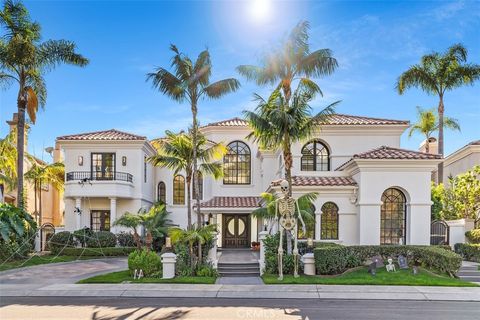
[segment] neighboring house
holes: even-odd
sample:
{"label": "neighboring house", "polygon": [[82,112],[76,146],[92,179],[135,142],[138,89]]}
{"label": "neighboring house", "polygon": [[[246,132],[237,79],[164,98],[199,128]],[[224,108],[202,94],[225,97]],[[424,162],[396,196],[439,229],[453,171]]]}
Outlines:
{"label": "neighboring house", "polygon": [[[42,220],[40,224],[50,223],[55,226],[59,226],[63,225],[63,215],[64,209],[62,192],[57,190],[48,184],[43,184],[41,190],[41,202]],[[24,185],[25,203],[25,208],[30,214],[38,219],[40,208],[40,204],[37,200],[37,212],[35,212],[35,193],[33,183],[25,179]],[[17,188],[13,189],[5,189],[3,195],[3,201],[10,204],[17,205]],[[37,164],[44,165],[44,161],[35,157],[31,156],[31,159],[24,158],[24,172],[27,172],[32,166],[34,160]],[[7,121],[11,131],[15,129],[18,117],[15,112],[11,121]],[[61,161],[59,150],[53,150],[53,155],[54,161]],[[27,144],[28,140],[26,134],[25,139],[25,150],[27,150]]]}
{"label": "neighboring house", "polygon": [[454,177],[467,171],[472,169],[476,165],[480,165],[480,140],[476,140],[478,141],[473,141],[463,147],[459,149],[447,156],[444,160],[444,181],[446,182],[450,176]]}
{"label": "neighboring house", "polygon": [[[314,139],[293,145],[293,196],[297,197],[306,192],[317,192],[319,196],[315,203],[315,223],[308,226],[307,234],[319,241],[336,241],[347,244],[430,244],[430,176],[440,160],[439,155],[400,149],[400,135],[410,126],[408,121],[382,119],[338,114],[329,118],[328,124],[322,126]],[[144,160],[155,152],[149,141],[144,137],[112,129],[103,131],[57,137],[57,144],[64,150],[66,171],[65,200],[65,230],[75,230],[85,226],[97,230],[112,230],[112,222],[126,211],[135,212],[142,207],[147,208],[159,200],[166,202],[175,224],[186,227],[187,219],[185,176],[181,173],[175,176],[171,170],[152,166]],[[200,129],[207,139],[227,144],[228,152],[223,159],[224,177],[219,180],[204,176],[200,189],[202,214],[209,222],[218,224],[220,247],[249,247],[251,241],[257,241],[259,232],[265,229],[264,222],[251,217],[250,213],[261,205],[259,194],[278,191],[278,180],[284,177],[281,152],[261,151],[257,144],[245,139],[250,130],[245,120],[235,118],[206,125]]]}

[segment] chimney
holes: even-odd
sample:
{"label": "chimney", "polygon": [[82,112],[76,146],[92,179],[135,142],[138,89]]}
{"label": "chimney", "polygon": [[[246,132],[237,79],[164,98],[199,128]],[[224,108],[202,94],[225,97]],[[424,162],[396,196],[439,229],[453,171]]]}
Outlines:
{"label": "chimney", "polygon": [[[9,126],[9,132],[12,133],[12,132],[16,133],[16,132],[18,121],[18,113],[13,113],[12,120],[7,120],[6,122]],[[27,141],[28,135],[29,127],[28,123],[25,123],[25,129],[24,142],[25,150],[27,150],[28,140]],[[16,134],[15,135],[15,142],[16,140]]]}
{"label": "chimney", "polygon": [[[432,137],[430,137],[429,140],[429,149],[428,153],[433,154],[438,154],[438,143],[436,138]],[[426,147],[426,140],[427,139],[423,140],[419,147],[419,151],[422,152],[427,152]]]}

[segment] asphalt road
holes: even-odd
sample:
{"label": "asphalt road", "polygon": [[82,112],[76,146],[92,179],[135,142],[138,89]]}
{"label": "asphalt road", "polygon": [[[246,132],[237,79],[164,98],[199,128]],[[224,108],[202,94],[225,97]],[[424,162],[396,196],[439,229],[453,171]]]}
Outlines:
{"label": "asphalt road", "polygon": [[336,300],[300,299],[291,300],[279,299],[209,299],[161,298],[109,298],[75,297],[2,297],[0,301],[0,320],[19,319],[25,320],[30,319],[40,320],[45,319],[74,319],[107,320],[120,319],[124,320],[143,319],[203,319],[207,320],[226,319],[276,319],[309,319],[353,319],[358,320],[367,319],[398,320],[412,319],[459,320],[466,319],[471,320],[480,318],[480,303],[472,302],[439,302],[417,301],[354,300]]}

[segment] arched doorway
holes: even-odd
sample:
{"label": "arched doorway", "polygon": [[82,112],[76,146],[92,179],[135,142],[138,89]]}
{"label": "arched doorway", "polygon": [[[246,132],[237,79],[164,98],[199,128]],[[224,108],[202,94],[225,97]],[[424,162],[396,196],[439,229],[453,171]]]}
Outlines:
{"label": "arched doorway", "polygon": [[397,245],[406,243],[406,198],[403,192],[396,188],[389,188],[384,191],[381,198],[382,203],[381,208],[380,231],[380,245]]}
{"label": "arched doorway", "polygon": [[40,231],[40,242],[41,240],[40,246],[40,250],[43,251],[48,251],[47,244],[50,239],[55,233],[55,228],[53,224],[49,223],[45,223],[41,226]]}

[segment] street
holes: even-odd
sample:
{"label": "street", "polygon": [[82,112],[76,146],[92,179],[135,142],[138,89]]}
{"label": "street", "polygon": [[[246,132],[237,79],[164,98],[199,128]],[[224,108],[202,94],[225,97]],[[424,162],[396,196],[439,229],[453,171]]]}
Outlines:
{"label": "street", "polygon": [[221,319],[336,319],[386,319],[390,320],[403,319],[433,319],[437,320],[450,319],[459,320],[466,319],[471,320],[480,318],[480,302],[450,302],[361,300],[275,299],[215,299],[203,298],[199,299],[189,298],[115,298],[89,297],[1,297],[0,302],[0,319],[5,320],[19,319],[24,320],[33,319],[37,320],[46,319],[75,319],[105,320],[122,319],[126,320],[141,319],[206,319],[210,320]]}

